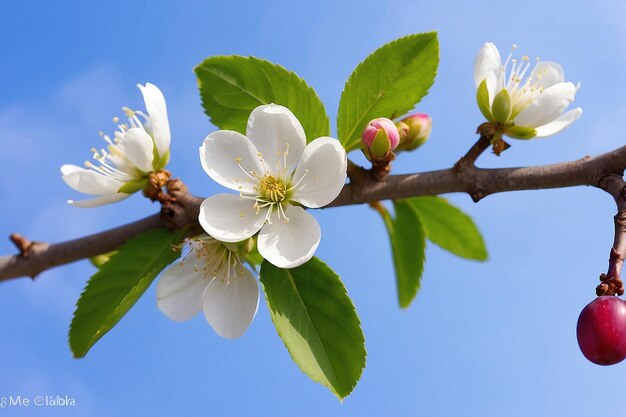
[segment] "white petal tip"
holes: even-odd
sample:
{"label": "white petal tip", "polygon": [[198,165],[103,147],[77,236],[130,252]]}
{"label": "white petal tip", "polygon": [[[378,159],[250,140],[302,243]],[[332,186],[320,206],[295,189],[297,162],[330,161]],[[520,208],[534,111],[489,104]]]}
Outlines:
{"label": "white petal tip", "polygon": [[302,265],[307,262],[312,258],[312,254],[310,257],[304,257],[300,259],[294,260],[296,261],[284,262],[283,260],[273,259],[267,259],[268,262],[277,267],[283,269],[290,269],[295,268]]}

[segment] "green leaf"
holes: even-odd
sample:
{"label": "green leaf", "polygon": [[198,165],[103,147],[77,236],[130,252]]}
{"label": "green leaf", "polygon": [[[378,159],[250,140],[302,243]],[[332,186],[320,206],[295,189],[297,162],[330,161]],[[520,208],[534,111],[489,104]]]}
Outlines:
{"label": "green leaf", "polygon": [[489,121],[493,121],[495,120],[491,110],[489,92],[486,84],[486,80],[483,80],[477,89],[477,93],[476,97],[478,106],[481,112],[485,118]]}
{"label": "green leaf", "polygon": [[416,34],[400,38],[379,48],[358,65],[347,81],[342,94],[338,114],[337,126],[339,139],[348,152],[360,147],[360,138],[363,130],[369,121],[378,117],[394,118],[411,110],[427,93],[434,81],[439,61],[439,46],[436,32]]}
{"label": "green leaf", "polygon": [[471,218],[456,207],[448,203],[446,199],[434,197],[417,197],[405,200],[416,210],[422,220],[426,234],[429,240],[452,253],[464,258],[485,261],[488,257],[484,241],[478,229]]}
{"label": "green leaf", "polygon": [[77,303],[77,307],[69,331],[69,341],[74,357],[84,357],[92,346],[114,326],[131,308],[163,269],[180,256],[180,249],[174,249],[173,245],[178,244],[184,235],[184,231],[173,232],[166,229],[154,229],[132,238],[119,248],[117,253],[104,263],[99,271],[90,278]]}
{"label": "green leaf", "polygon": [[279,269],[266,261],[262,264],[260,276],[273,322],[295,363],[313,380],[322,384],[331,390],[338,398],[342,399],[349,395],[358,382],[365,364],[365,353],[364,338],[355,309],[338,275],[319,259],[314,258],[301,266],[291,269]]}
{"label": "green leaf", "polygon": [[329,120],[323,104],[313,89],[302,79],[293,72],[273,63],[253,57],[246,57],[233,55],[212,57],[205,60],[194,69],[197,77],[203,106],[212,123],[222,129],[233,130],[245,134],[248,117],[253,109],[261,105],[272,103],[283,105],[291,110],[303,126],[308,142],[316,138],[330,135]]}
{"label": "green leaf", "polygon": [[424,268],[426,243],[425,234],[420,218],[408,203],[402,201],[394,201],[395,219],[387,213],[383,215],[390,239],[395,270],[399,305],[403,308],[408,308],[418,292]]}

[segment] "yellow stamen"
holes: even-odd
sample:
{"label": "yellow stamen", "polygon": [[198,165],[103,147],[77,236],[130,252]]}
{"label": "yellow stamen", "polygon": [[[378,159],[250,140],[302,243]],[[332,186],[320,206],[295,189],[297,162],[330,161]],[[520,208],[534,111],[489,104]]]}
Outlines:
{"label": "yellow stamen", "polygon": [[287,188],[283,180],[269,175],[262,178],[260,184],[262,193],[267,202],[274,203],[279,203],[286,199],[285,198],[287,193]]}

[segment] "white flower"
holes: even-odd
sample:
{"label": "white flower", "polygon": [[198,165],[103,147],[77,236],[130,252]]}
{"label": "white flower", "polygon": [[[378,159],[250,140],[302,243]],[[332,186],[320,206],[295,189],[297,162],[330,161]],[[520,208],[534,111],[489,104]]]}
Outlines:
{"label": "white flower", "polygon": [[225,187],[238,191],[240,195],[220,194],[207,198],[201,205],[199,221],[206,232],[222,242],[240,242],[259,232],[257,243],[260,254],[267,260],[279,268],[293,268],[310,260],[319,244],[321,235],[319,224],[302,206],[313,208],[324,207],[336,198],[346,181],[347,160],[345,151],[337,139],[326,137],[318,138],[306,145],[305,133],[299,121],[287,108],[273,104],[259,106],[253,110],[248,120],[246,136],[233,131],[221,130],[210,134],[200,148],[200,158],[204,169],[211,178]]}
{"label": "white flower", "polygon": [[[125,106],[123,109],[128,117],[128,124],[118,124],[119,131],[115,131],[113,140],[107,135],[101,134],[107,145],[107,149],[92,149],[94,163],[87,161],[85,165],[87,169],[68,164],[61,167],[62,178],[68,186],[79,192],[96,196],[95,198],[79,201],[67,200],[70,204],[80,207],[94,207],[119,201],[142,189],[147,185],[148,175],[164,168],[169,159],[170,131],[165,100],[163,94],[155,85],[148,83],[144,86],[137,84],[142,93],[148,115],[140,111],[133,111]],[[119,123],[117,116],[113,122]]]}
{"label": "white flower", "polygon": [[182,321],[190,319],[202,310],[207,321],[219,336],[227,338],[238,338],[247,330],[257,311],[259,300],[259,287],[253,275],[243,264],[236,251],[207,235],[204,235],[188,240],[190,251],[183,260],[172,265],[164,272],[157,286],[157,306],[169,318],[176,321]]}
{"label": "white flower", "polygon": [[531,65],[526,55],[520,61],[513,59],[511,53],[503,65],[498,50],[493,43],[489,42],[482,47],[477,56],[474,67],[474,79],[477,89],[477,99],[480,110],[489,121],[499,123],[504,134],[511,137],[521,139],[529,139],[533,137],[546,137],[560,132],[581,116],[583,110],[579,107],[564,113],[569,104],[573,102],[579,85],[565,81],[562,67],[558,63],[538,61],[532,70],[528,71]]}

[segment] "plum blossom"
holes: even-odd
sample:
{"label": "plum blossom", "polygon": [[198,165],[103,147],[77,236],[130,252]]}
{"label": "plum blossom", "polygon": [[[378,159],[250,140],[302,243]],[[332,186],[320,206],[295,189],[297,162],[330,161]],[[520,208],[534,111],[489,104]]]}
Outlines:
{"label": "plum blossom", "polygon": [[498,123],[500,132],[510,137],[520,139],[529,139],[535,137],[544,137],[556,134],[569,126],[583,114],[580,107],[564,112],[573,101],[579,86],[565,80],[562,67],[554,62],[537,61],[531,71],[530,59],[526,55],[520,60],[514,59],[511,52],[503,65],[497,46],[488,41],[481,49],[476,58],[474,68],[474,79],[477,89],[477,99],[480,110],[490,122]]}
{"label": "plum blossom", "polygon": [[300,265],[311,259],[320,242],[321,233],[318,221],[302,207],[317,208],[327,205],[336,198],[346,181],[347,158],[345,150],[336,139],[329,137],[320,137],[307,144],[303,127],[290,110],[280,105],[270,104],[260,106],[253,110],[249,117],[245,136],[237,132],[226,130],[217,131],[208,135],[200,149],[200,157],[203,168],[214,181],[240,194],[219,194],[209,197],[202,203],[198,221],[208,234],[223,242],[236,242],[244,240],[258,233],[257,245],[259,253],[269,262],[280,268],[292,268]]}
{"label": "plum blossom", "polygon": [[126,107],[122,108],[128,118],[128,123],[121,123],[117,117],[112,120],[117,123],[118,130],[114,132],[113,139],[101,132],[100,134],[106,143],[106,149],[92,149],[94,163],[87,161],[84,168],[74,165],[66,164],[61,167],[62,178],[66,184],[76,191],[97,197],[78,201],[68,200],[68,203],[78,207],[95,207],[119,201],[146,187],[150,173],[162,170],[170,159],[170,131],[165,100],[161,91],[155,85],[148,83],[145,86],[138,84],[143,96],[147,112],[134,111]]}
{"label": "plum blossom", "polygon": [[202,235],[188,240],[189,251],[182,261],[175,263],[164,272],[157,286],[157,306],[166,316],[175,321],[183,321],[191,318],[201,311],[216,333],[225,338],[238,338],[245,332],[253,320],[258,308],[259,298],[259,289],[256,281],[249,269],[245,267],[237,251],[237,245],[220,242],[207,235]]}

